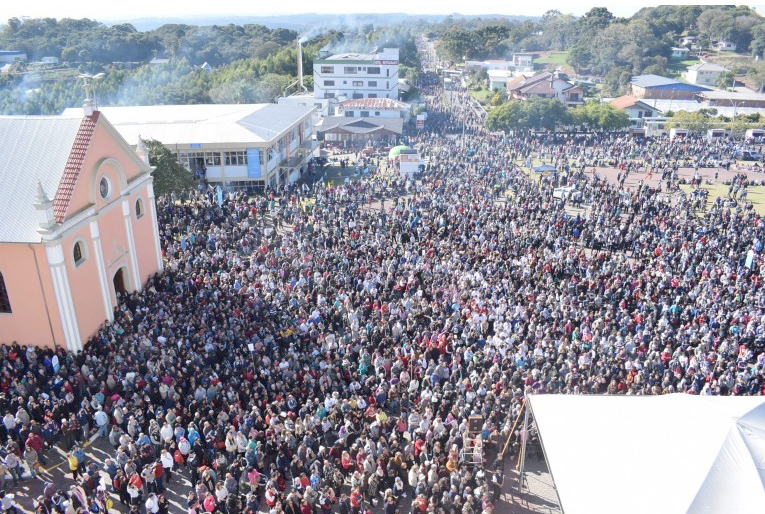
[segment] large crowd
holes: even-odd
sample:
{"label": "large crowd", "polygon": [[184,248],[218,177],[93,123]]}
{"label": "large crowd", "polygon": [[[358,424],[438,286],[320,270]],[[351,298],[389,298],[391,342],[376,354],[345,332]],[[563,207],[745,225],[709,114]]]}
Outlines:
{"label": "large crowd", "polygon": [[[429,105],[429,130],[409,140],[428,156],[428,170],[417,181],[376,173],[339,186],[285,187],[259,194],[230,193],[219,206],[213,194],[193,192],[181,202],[160,197],[157,208],[166,269],[138,292],[121,297],[114,321],[106,324],[79,354],[5,343],[0,354],[0,434],[4,443],[0,472],[3,508],[13,505],[12,485],[34,476],[54,445],[64,450],[74,484],[47,484],[35,504],[40,514],[102,512],[121,503],[132,512],[165,513],[171,508],[163,492],[188,479],[193,484],[183,506],[190,513],[359,514],[363,511],[462,514],[491,513],[499,493],[490,460],[502,450],[527,393],[756,395],[765,393],[765,296],[761,265],[765,220],[744,202],[715,202],[701,215],[690,198],[645,185],[627,190],[590,172],[589,167],[654,168],[671,184],[676,167],[742,143],[687,140],[684,144],[607,134],[580,137],[493,135],[477,128],[457,137],[444,137],[444,131],[462,132],[434,79],[426,74],[421,85]],[[554,180],[533,181],[518,165],[532,156],[555,161],[565,175]],[[572,215],[552,193],[561,180],[576,187],[587,215]],[[108,440],[114,452],[102,462],[88,462],[81,445],[93,434]]]}

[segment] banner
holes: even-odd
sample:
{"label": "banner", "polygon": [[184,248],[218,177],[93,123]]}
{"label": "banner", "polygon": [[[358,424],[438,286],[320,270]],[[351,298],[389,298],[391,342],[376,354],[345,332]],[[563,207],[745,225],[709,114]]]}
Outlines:
{"label": "banner", "polygon": [[257,179],[262,178],[262,174],[260,154],[260,148],[247,148],[247,158],[248,178],[253,178]]}

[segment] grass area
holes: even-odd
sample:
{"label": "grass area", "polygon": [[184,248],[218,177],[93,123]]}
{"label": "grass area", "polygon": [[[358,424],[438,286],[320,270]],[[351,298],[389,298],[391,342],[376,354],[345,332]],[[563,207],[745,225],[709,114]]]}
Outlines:
{"label": "grass area", "polygon": [[667,65],[667,70],[676,73],[680,73],[685,71],[688,67],[701,62],[700,60],[694,59],[689,59],[685,60],[676,60],[670,61]]}
{"label": "grass area", "polygon": [[552,52],[544,56],[538,58],[534,60],[534,64],[554,64],[565,65],[568,54],[568,52]]}
{"label": "grass area", "polygon": [[474,90],[470,90],[469,93],[475,100],[482,104],[487,104],[494,95],[494,92],[484,89],[478,91]]}
{"label": "grass area", "polygon": [[[755,211],[761,215],[765,215],[765,187],[759,186],[749,186],[746,200],[752,203]],[[715,184],[713,185],[703,185],[702,188],[710,192],[707,201],[708,208],[719,197],[727,197],[728,186],[723,184]],[[693,188],[689,185],[682,185],[681,188],[686,192],[690,192]]]}

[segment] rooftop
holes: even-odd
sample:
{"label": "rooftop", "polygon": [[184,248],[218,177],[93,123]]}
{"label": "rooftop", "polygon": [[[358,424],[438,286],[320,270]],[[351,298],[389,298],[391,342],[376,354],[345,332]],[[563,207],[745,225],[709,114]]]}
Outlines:
{"label": "rooftop", "polygon": [[688,71],[717,71],[721,72],[728,71],[728,69],[722,66],[717,65],[712,63],[698,63],[689,67],[688,66]]}
{"label": "rooftop", "polygon": [[[315,107],[284,104],[205,104],[201,105],[171,105],[151,106],[105,107],[99,109],[127,141],[137,141],[139,135],[144,138],[155,139],[167,145],[199,143],[200,144],[229,144],[264,143],[276,140],[296,123],[311,114]],[[64,111],[63,116],[82,118],[82,108],[71,108]]]}
{"label": "rooftop", "polygon": [[33,203],[36,194],[38,181],[49,198],[54,198],[64,175],[83,120],[83,116],[66,118],[57,116],[0,116],[0,181],[3,185],[0,206],[0,241],[25,243],[40,242],[40,236],[36,231],[38,227],[36,212]]}
{"label": "rooftop", "polygon": [[352,110],[357,109],[384,111],[401,111],[410,109],[410,105],[390,98],[363,98],[359,99],[349,99],[338,103],[344,109]]}
{"label": "rooftop", "polygon": [[382,61],[393,60],[398,61],[399,57],[399,48],[385,48],[382,52],[372,53],[358,53],[350,52],[334,54],[317,60],[322,62],[333,61]]}

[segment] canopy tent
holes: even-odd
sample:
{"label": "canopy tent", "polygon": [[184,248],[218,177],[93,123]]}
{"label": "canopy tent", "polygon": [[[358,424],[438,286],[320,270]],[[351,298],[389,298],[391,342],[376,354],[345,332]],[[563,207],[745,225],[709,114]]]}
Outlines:
{"label": "canopy tent", "polygon": [[529,403],[563,512],[567,514],[641,514],[648,513],[679,514],[724,513],[729,514],[763,512],[765,504],[765,397],[720,397],[674,394],[661,396],[536,395],[529,396]]}
{"label": "canopy tent", "polygon": [[391,159],[395,157],[399,156],[402,151],[411,149],[406,145],[399,145],[392,148],[390,149],[388,157]]}
{"label": "canopy tent", "polygon": [[541,173],[546,172],[557,171],[557,169],[555,166],[547,164],[540,164],[542,165],[535,166],[532,168],[534,172]]}

